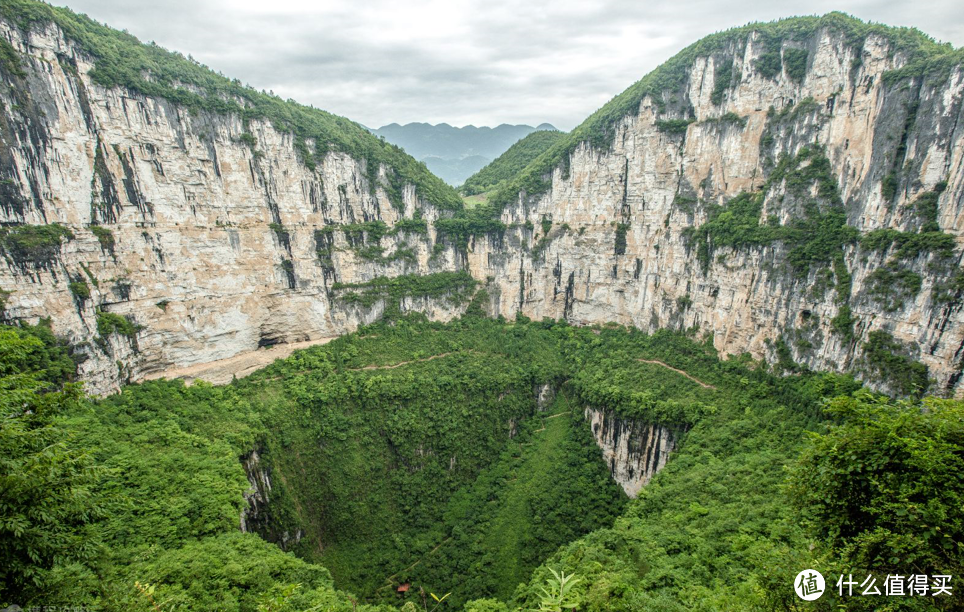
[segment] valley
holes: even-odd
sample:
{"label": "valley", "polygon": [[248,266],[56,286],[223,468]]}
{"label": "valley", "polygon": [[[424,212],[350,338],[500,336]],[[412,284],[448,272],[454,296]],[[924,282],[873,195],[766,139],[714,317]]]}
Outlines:
{"label": "valley", "polygon": [[[393,124],[379,130],[243,84],[182,55],[72,12],[33,0],[1,0],[0,34],[0,606],[56,606],[108,611],[347,612],[779,611],[803,610],[793,580],[806,567],[823,571],[829,588],[808,610],[956,610],[964,608],[964,588],[934,596],[848,597],[833,589],[831,575],[961,575],[964,558],[964,52],[913,29],[869,23],[841,13],[749,24],[697,40],[564,134],[547,125],[460,130],[484,140],[507,128],[485,163],[455,180],[433,174],[426,147],[453,136],[449,125]],[[381,131],[420,133],[401,147]]]}

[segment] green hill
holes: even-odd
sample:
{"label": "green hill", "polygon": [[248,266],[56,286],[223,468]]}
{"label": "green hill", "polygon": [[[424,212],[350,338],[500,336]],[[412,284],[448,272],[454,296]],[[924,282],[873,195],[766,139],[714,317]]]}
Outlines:
{"label": "green hill", "polygon": [[509,180],[536,158],[565,136],[564,132],[544,130],[531,133],[514,144],[496,159],[467,179],[460,189],[464,194],[471,195],[483,193],[494,189],[504,181]]}

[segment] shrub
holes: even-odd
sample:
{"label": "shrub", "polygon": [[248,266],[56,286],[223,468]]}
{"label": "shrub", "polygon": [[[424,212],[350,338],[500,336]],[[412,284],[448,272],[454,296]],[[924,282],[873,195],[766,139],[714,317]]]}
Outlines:
{"label": "shrub", "polygon": [[658,131],[673,135],[685,135],[687,131],[689,124],[693,123],[695,119],[671,119],[669,120],[660,120],[656,122],[656,127]]}
{"label": "shrub", "polygon": [[807,64],[809,53],[806,49],[788,48],[783,51],[783,65],[789,78],[798,83],[802,83],[806,75]]}
{"label": "shrub", "polygon": [[68,286],[71,293],[82,300],[89,299],[91,295],[89,285],[84,280],[78,281],[70,282]]}
{"label": "shrub", "polygon": [[904,354],[905,348],[887,332],[879,330],[871,332],[868,336],[868,341],[863,346],[867,363],[871,371],[877,375],[878,379],[901,395],[919,397],[924,393],[929,385],[928,372],[928,367],[914,360]]}
{"label": "shrub", "polygon": [[900,269],[893,265],[877,268],[868,276],[869,294],[873,300],[882,305],[887,312],[892,312],[902,308],[906,300],[915,296],[919,293],[922,285],[922,277],[913,271]]}
{"label": "shrub", "polygon": [[899,185],[899,181],[897,175],[893,172],[892,172],[885,176],[881,183],[881,196],[887,201],[892,200],[896,195]]}
{"label": "shrub", "polygon": [[619,223],[616,227],[615,237],[614,252],[617,255],[621,255],[625,254],[627,245],[627,235],[629,228],[629,224],[625,223]]}
{"label": "shrub", "polygon": [[723,100],[723,94],[729,87],[732,79],[733,69],[732,58],[726,58],[717,64],[714,75],[714,87],[711,93],[711,102],[715,105],[720,105]]}
{"label": "shrub", "polygon": [[135,338],[141,327],[123,316],[113,313],[103,311],[98,309],[96,316],[96,321],[98,333],[101,338],[105,338],[114,333],[130,338]]}
{"label": "shrub", "polygon": [[99,241],[102,250],[113,255],[115,244],[115,240],[111,230],[99,225],[92,225],[89,229]]}
{"label": "shrub", "polygon": [[0,229],[0,245],[8,257],[19,264],[31,264],[39,266],[47,266],[59,257],[63,240],[72,240],[75,236],[69,229],[57,223],[43,225],[23,225]]}

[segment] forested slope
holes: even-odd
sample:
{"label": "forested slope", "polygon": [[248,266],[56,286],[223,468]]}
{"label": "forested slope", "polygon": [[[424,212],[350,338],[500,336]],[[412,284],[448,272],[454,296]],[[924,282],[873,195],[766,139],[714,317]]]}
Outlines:
{"label": "forested slope", "polygon": [[[957,573],[962,559],[961,402],[898,403],[872,395],[848,377],[810,373],[778,377],[750,359],[720,361],[710,344],[674,332],[649,335],[621,327],[575,328],[562,323],[503,322],[472,315],[446,325],[401,319],[296,354],[225,388],[160,381],[130,386],[107,400],[89,401],[71,384],[71,355],[45,328],[3,328],[3,521],[0,525],[4,574],[3,602],[88,605],[110,610],[165,609],[350,609],[354,602],[389,605],[421,601],[420,589],[448,596],[450,610],[538,608],[555,569],[580,579],[565,599],[583,610],[783,609],[793,604],[792,577],[805,566],[832,571]],[[586,408],[607,409],[626,426],[632,422],[659,422],[682,435],[668,463],[634,501],[614,484],[582,414]],[[960,598],[887,599],[903,609],[954,609]],[[822,605],[861,609],[881,602],[825,596]],[[822,433],[808,443],[807,431]]]}

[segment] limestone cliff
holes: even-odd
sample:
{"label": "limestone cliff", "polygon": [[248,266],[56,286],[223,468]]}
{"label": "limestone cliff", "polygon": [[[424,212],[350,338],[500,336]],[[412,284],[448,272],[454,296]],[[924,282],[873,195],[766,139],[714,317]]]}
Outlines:
{"label": "limestone cliff", "polygon": [[589,422],[594,439],[601,450],[603,458],[609,467],[613,480],[619,484],[630,498],[635,498],[639,492],[666,463],[676,444],[679,434],[670,428],[656,424],[620,417],[607,410],[587,407],[584,412],[586,418]]}
{"label": "limestone cliff", "polygon": [[[174,367],[209,362],[267,345],[338,335],[379,317],[382,308],[336,303],[332,289],[335,282],[354,283],[430,269],[431,246],[417,224],[382,241],[393,244],[384,252],[365,252],[367,232],[323,231],[379,220],[391,224],[418,211],[429,221],[438,213],[408,184],[403,185],[400,205],[390,202],[385,187],[392,168],[378,167],[378,185],[374,184],[365,160],[331,150],[311,168],[304,162],[294,135],[277,130],[269,121],[184,108],[165,99],[96,84],[90,77],[95,62],[58,27],[50,23],[26,28],[0,20],[0,35],[19,55],[19,67],[0,66],[5,86],[0,94],[0,171],[3,193],[0,222],[12,228],[61,223],[72,235],[50,252],[19,254],[8,248],[0,271],[0,287],[7,291],[6,319],[32,321],[50,317],[54,331],[77,344],[88,359],[79,368],[91,391],[106,394],[121,383]],[[432,317],[449,318],[454,311],[450,302],[423,296],[403,297],[399,307],[423,309]],[[124,317],[130,328],[102,313]],[[87,288],[71,292],[72,281]]]}
{"label": "limestone cliff", "polygon": [[34,321],[43,316],[89,356],[80,369],[94,392],[107,393],[124,380],[235,355],[268,344],[299,341],[344,333],[393,309],[418,309],[440,320],[460,313],[469,289],[464,270],[487,286],[492,314],[560,317],[579,324],[615,321],[647,329],[696,327],[713,335],[717,349],[822,369],[855,371],[879,387],[908,392],[889,381],[894,359],[916,359],[927,366],[939,392],[960,394],[964,328],[962,316],[961,232],[964,220],[964,75],[959,60],[931,71],[919,70],[916,56],[898,39],[874,29],[856,39],[832,19],[781,39],[750,27],[715,44],[690,48],[673,64],[674,78],[641,82],[649,88],[600,131],[580,131],[535,162],[494,211],[499,227],[475,231],[468,222],[462,240],[437,230],[440,220],[453,216],[389,165],[300,138],[270,120],[185,106],[177,100],[93,78],[98,61],[56,25],[0,20],[0,36],[19,57],[19,64],[1,63],[0,221],[9,228],[63,224],[55,249],[22,254],[8,243],[0,273],[7,319]]}
{"label": "limestone cliff", "polygon": [[[650,330],[662,327],[691,328],[713,333],[715,346],[724,353],[748,352],[776,361],[782,356],[818,369],[854,371],[879,387],[888,388],[888,371],[865,349],[875,330],[890,333],[893,352],[921,361],[937,384],[931,391],[959,394],[964,342],[962,310],[961,234],[964,224],[964,78],[959,55],[942,71],[900,73],[908,60],[889,39],[872,33],[858,43],[832,27],[819,27],[809,36],[777,44],[750,27],[745,35],[685,64],[677,85],[641,99],[637,110],[616,120],[606,145],[577,144],[543,175],[551,178],[543,194],[517,193],[502,211],[501,221],[519,228],[500,241],[476,240],[468,263],[478,278],[491,277],[500,290],[494,307],[505,314],[520,309],[532,317],[564,317],[578,325],[612,320]],[[764,239],[756,226],[744,244],[733,245],[724,230],[746,231],[726,217],[731,207],[718,208],[746,191],[763,199],[757,225],[796,231],[792,224],[816,209],[795,252],[785,241]],[[803,259],[825,247],[805,240],[837,208],[851,234],[808,265],[793,267],[791,255]],[[784,67],[770,75],[760,74],[760,62],[773,53],[784,55]],[[790,75],[786,57],[795,49],[805,58],[805,70]],[[712,218],[721,231],[700,236],[699,230]],[[924,233],[941,247],[922,247]]]}

